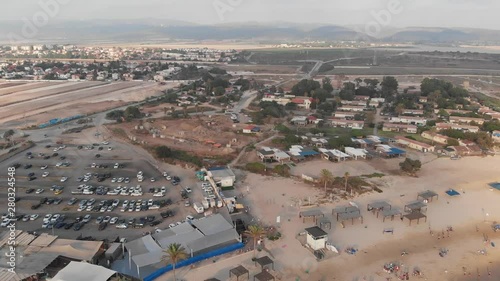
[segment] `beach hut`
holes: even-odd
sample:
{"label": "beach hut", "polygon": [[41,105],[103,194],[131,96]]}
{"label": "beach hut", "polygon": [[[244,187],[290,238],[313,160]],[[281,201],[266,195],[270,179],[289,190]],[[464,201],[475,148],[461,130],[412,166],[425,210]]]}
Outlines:
{"label": "beach hut", "polygon": [[391,221],[393,221],[396,215],[397,216],[402,216],[402,215],[401,211],[395,208],[390,208],[392,209],[385,209],[382,211],[383,221],[384,223],[386,219],[387,218],[391,217]]}
{"label": "beach hut", "polygon": [[422,200],[425,202],[433,202],[431,201],[435,198],[438,199],[439,197],[437,193],[433,191],[428,190],[423,192],[422,192],[418,194],[417,199],[418,200]]}
{"label": "beach hut", "polygon": [[376,201],[378,202],[374,202],[367,205],[367,210],[373,212],[371,213],[376,214],[377,219],[380,211],[386,210],[390,210],[392,207],[390,204],[384,201]]}
{"label": "beach hut", "polygon": [[327,217],[324,217],[320,218],[317,222],[317,226],[318,224],[320,228],[325,229],[328,227],[328,229],[331,229],[331,223],[330,219],[326,218]]}
{"label": "beach hut", "polygon": [[265,267],[270,265],[274,271],[274,261],[267,256],[263,256],[255,260],[256,265],[257,263],[261,266],[261,270],[264,271]]}
{"label": "beach hut", "polygon": [[424,212],[422,211],[426,210],[427,204],[424,202],[419,200],[410,203],[406,205],[405,206],[404,208],[405,212],[409,212],[409,213],[417,211],[420,212]]}
{"label": "beach hut", "polygon": [[420,219],[426,218],[425,219],[426,222],[428,217],[419,211],[414,211],[410,213],[403,216],[409,220],[409,224],[411,227],[412,221],[417,220],[417,224],[419,224]]}
{"label": "beach hut", "polygon": [[275,277],[267,271],[262,271],[254,276],[254,281],[256,280],[261,281],[268,281],[275,280]]}
{"label": "beach hut", "polygon": [[314,227],[306,228],[305,230],[307,234],[306,242],[309,247],[314,250],[320,250],[325,248],[328,237],[328,233],[327,233],[322,229],[316,226]]}
{"label": "beach hut", "polygon": [[229,272],[229,277],[236,276],[236,280],[238,281],[241,275],[242,276],[247,275],[247,280],[249,280],[249,272],[246,268],[241,265],[240,265],[236,267],[231,269]]}
{"label": "beach hut", "polygon": [[324,217],[324,214],[318,209],[312,209],[310,210],[304,211],[299,213],[299,218],[303,218],[303,221],[304,223],[307,218],[313,218],[313,220],[316,224],[318,218],[320,217]]}

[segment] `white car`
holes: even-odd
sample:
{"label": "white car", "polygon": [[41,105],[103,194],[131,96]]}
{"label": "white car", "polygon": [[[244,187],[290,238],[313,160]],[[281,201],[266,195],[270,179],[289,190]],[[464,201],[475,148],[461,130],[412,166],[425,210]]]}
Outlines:
{"label": "white car", "polygon": [[84,205],[80,205],[77,210],[79,212],[86,210],[86,206]]}
{"label": "white car", "polygon": [[161,192],[166,193],[166,187],[164,186],[161,187]]}
{"label": "white car", "polygon": [[36,194],[40,194],[44,192],[45,190],[42,188],[40,188],[36,190]]}
{"label": "white car", "polygon": [[55,214],[50,218],[50,222],[54,223],[55,222],[59,219],[60,215],[61,214]]}
{"label": "white car", "polygon": [[11,219],[7,218],[6,218],[1,222],[0,226],[3,227],[4,227],[8,226],[11,221]]}
{"label": "white car", "polygon": [[142,177],[138,177],[138,182],[143,182],[144,178]]}
{"label": "white car", "polygon": [[143,176],[143,172],[141,171],[140,171],[137,173],[137,177],[142,177]]}
{"label": "white car", "polygon": [[187,193],[191,193],[192,192],[191,188],[187,187],[184,188]]}
{"label": "white car", "polygon": [[118,183],[120,183],[124,181],[124,178],[123,177],[119,177],[117,180]]}
{"label": "white car", "polygon": [[172,228],[176,226],[176,224],[175,223],[171,223],[170,225],[169,223],[169,228]]}
{"label": "white car", "polygon": [[166,180],[170,181],[172,179],[171,176],[166,176]]}
{"label": "white car", "polygon": [[117,181],[117,178],[112,178],[111,182],[114,183]]}
{"label": "white car", "polygon": [[47,169],[49,167],[46,165],[42,166],[41,165],[40,169],[43,170]]}
{"label": "white car", "polygon": [[44,172],[42,175],[43,178],[45,178],[51,173],[47,172]]}
{"label": "white car", "polygon": [[108,222],[111,224],[116,224],[117,220],[118,222],[118,217],[115,217],[111,218],[112,219]]}
{"label": "white car", "polygon": [[194,217],[190,215],[188,215],[187,217],[186,215],[186,220],[189,221],[194,220]]}
{"label": "white car", "polygon": [[50,218],[52,218],[52,214],[46,214],[44,218],[43,216],[43,221],[46,222],[46,221],[50,221]]}
{"label": "white car", "polygon": [[114,165],[114,169],[118,169],[119,167],[119,163],[115,163]]}
{"label": "white car", "polygon": [[128,200],[124,200],[122,204],[122,207],[124,207],[128,206],[129,202]]}
{"label": "white car", "polygon": [[167,172],[163,172],[163,177],[167,177],[168,175],[168,173]]}
{"label": "white car", "polygon": [[119,192],[115,190],[111,190],[107,192],[107,195],[118,195],[119,193]]}
{"label": "white car", "polygon": [[102,142],[103,145],[109,145],[109,142],[107,141]]}
{"label": "white car", "polygon": [[153,176],[150,180],[151,182],[155,182],[156,180]]}
{"label": "white car", "polygon": [[128,227],[128,225],[124,223],[116,225],[116,228],[119,229],[127,229]]}
{"label": "white car", "polygon": [[86,214],[82,220],[82,222],[85,222],[86,223],[90,221],[91,219],[91,217],[88,213],[87,216]]}
{"label": "white car", "polygon": [[139,204],[137,207],[136,205],[135,211],[137,212],[141,211],[141,207]]}
{"label": "white car", "polygon": [[32,221],[36,220],[39,216],[38,214],[33,214],[30,216],[30,220]]}
{"label": "white car", "polygon": [[66,182],[68,179],[69,178],[64,176],[62,177],[61,177],[60,181],[62,182]]}
{"label": "white car", "polygon": [[163,197],[165,194],[163,192],[160,192],[153,194],[153,197]]}
{"label": "white car", "polygon": [[107,223],[110,222],[111,218],[110,216],[106,216],[103,218],[103,222]]}
{"label": "white car", "polygon": [[112,147],[108,147],[109,152],[110,151],[114,149]]}
{"label": "white car", "polygon": [[96,163],[92,163],[90,167],[93,168],[97,167],[96,166]]}
{"label": "white car", "polygon": [[119,205],[120,201],[119,199],[115,199],[112,204],[112,206],[117,207]]}
{"label": "white car", "polygon": [[134,192],[129,195],[133,196],[141,196],[144,194],[141,192]]}
{"label": "white car", "polygon": [[59,163],[55,163],[57,164],[54,166],[59,167],[62,165],[62,162],[57,162]]}
{"label": "white car", "polygon": [[152,206],[153,204],[153,199],[149,199],[147,202],[148,206]]}

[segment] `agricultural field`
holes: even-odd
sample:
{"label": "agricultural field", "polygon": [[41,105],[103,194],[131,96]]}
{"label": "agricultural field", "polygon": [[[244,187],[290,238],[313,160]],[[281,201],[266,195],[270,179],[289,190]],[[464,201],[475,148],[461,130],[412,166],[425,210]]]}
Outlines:
{"label": "agricultural field", "polygon": [[54,118],[62,118],[80,114],[84,115],[124,105],[130,102],[141,101],[147,97],[160,95],[162,90],[170,86],[161,86],[152,82],[115,82],[111,83],[93,82],[63,82],[59,83],[35,82],[31,82],[26,84],[9,87],[0,88],[0,122],[12,126],[27,126],[40,124]]}

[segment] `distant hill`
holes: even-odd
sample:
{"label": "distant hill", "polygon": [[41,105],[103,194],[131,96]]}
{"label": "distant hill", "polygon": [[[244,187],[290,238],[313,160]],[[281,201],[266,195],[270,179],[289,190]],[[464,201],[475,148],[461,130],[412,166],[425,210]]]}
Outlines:
{"label": "distant hill", "polygon": [[408,28],[381,39],[381,41],[392,42],[414,42],[437,43],[467,42],[500,42],[500,31],[492,30],[459,28],[453,29],[431,28]]}
{"label": "distant hill", "polygon": [[[48,26],[41,27],[33,38],[26,38],[30,42],[74,43],[89,42],[142,42],[160,40],[263,40],[272,42],[315,40],[332,41],[367,41],[433,43],[470,42],[500,42],[500,31],[477,29],[451,28],[422,28],[388,29],[383,38],[372,38],[356,31],[358,29],[333,25],[284,23],[280,22],[274,23],[256,23],[209,25],[200,25],[187,22],[163,19],[113,20],[106,20],[78,21],[51,21]],[[0,42],[5,42],[9,39],[8,34],[12,32],[20,35],[23,25],[22,21],[0,21]]]}

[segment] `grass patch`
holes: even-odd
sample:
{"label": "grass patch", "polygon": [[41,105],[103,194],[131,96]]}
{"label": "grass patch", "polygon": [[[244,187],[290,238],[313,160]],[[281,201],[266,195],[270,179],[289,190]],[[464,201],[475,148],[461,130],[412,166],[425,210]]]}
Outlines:
{"label": "grass patch", "polygon": [[381,173],[371,173],[373,174],[361,175],[361,177],[370,178],[381,178],[385,176],[385,174]]}
{"label": "grass patch", "polygon": [[124,129],[120,128],[113,128],[111,129],[113,133],[117,136],[127,138],[127,135]]}

